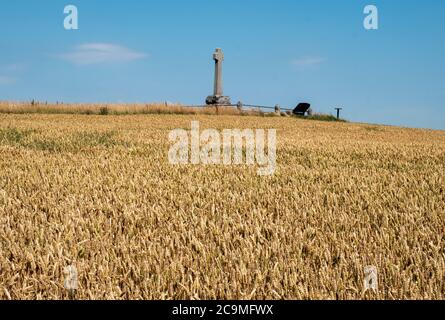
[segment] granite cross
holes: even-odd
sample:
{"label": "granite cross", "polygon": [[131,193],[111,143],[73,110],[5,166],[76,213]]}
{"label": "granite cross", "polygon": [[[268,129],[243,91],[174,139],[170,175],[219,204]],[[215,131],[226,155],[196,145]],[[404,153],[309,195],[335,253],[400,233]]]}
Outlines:
{"label": "granite cross", "polygon": [[213,95],[207,97],[206,102],[207,105],[216,105],[218,106],[223,105],[227,106],[231,105],[230,97],[223,95],[223,91],[222,68],[222,64],[224,60],[224,55],[221,49],[217,48],[213,55],[213,60],[215,61],[214,90]]}

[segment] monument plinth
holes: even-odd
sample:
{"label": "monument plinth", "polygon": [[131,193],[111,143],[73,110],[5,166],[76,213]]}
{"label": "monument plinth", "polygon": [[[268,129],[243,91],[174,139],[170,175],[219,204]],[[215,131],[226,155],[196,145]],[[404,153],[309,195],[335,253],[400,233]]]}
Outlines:
{"label": "monument plinth", "polygon": [[224,60],[224,55],[221,49],[218,47],[213,55],[213,59],[215,62],[215,69],[214,88],[214,92],[213,96],[208,96],[206,100],[207,105],[231,105],[230,97],[223,95],[223,91],[222,68],[222,64]]}

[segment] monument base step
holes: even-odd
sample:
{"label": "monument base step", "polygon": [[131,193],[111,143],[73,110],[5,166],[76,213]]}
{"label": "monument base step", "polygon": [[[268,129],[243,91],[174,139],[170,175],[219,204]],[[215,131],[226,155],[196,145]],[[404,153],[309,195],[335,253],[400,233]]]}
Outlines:
{"label": "monument base step", "polygon": [[206,100],[206,104],[209,105],[231,105],[231,102],[230,97],[226,96],[208,96]]}

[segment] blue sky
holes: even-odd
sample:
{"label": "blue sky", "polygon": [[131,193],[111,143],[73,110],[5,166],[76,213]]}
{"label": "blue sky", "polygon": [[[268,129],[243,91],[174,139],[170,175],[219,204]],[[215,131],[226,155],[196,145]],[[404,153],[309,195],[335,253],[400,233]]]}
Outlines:
{"label": "blue sky", "polygon": [[[293,106],[302,101],[310,102],[317,112],[334,113],[333,107],[343,106],[343,116],[353,121],[445,129],[445,42],[445,2],[436,0],[388,0],[372,1],[350,0],[289,0],[263,1],[253,0],[197,1],[85,0],[73,1],[52,0],[38,1],[2,1],[0,8],[0,100],[39,100],[73,102],[146,102],[167,101],[201,105],[213,89],[213,63],[211,55],[216,47],[222,47],[226,57],[224,68],[224,90],[233,100],[251,104]],[[379,8],[379,30],[368,31],[363,28],[363,9],[370,3]],[[67,31],[63,26],[65,5],[75,4],[79,11],[79,30]]]}

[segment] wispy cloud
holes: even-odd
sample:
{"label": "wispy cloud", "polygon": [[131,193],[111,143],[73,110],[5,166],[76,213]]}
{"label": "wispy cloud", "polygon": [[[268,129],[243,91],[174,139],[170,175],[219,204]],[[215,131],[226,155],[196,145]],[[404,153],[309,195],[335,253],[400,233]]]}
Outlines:
{"label": "wispy cloud", "polygon": [[292,65],[299,67],[305,68],[308,67],[318,66],[325,62],[326,60],[325,58],[319,57],[304,57],[300,58],[292,60]]}
{"label": "wispy cloud", "polygon": [[13,63],[11,64],[5,65],[0,68],[1,69],[8,72],[21,72],[25,70],[26,69],[26,65],[23,63]]}
{"label": "wispy cloud", "polygon": [[19,80],[26,69],[26,64],[22,63],[14,63],[10,64],[0,65],[0,85],[10,85],[15,83]]}
{"label": "wispy cloud", "polygon": [[0,75],[0,85],[7,85],[12,84],[16,82],[16,78],[8,76],[4,76]]}
{"label": "wispy cloud", "polygon": [[105,43],[86,43],[75,47],[73,51],[59,55],[58,57],[78,65],[86,65],[108,63],[122,63],[142,59],[147,57],[147,54],[135,51],[120,45]]}

